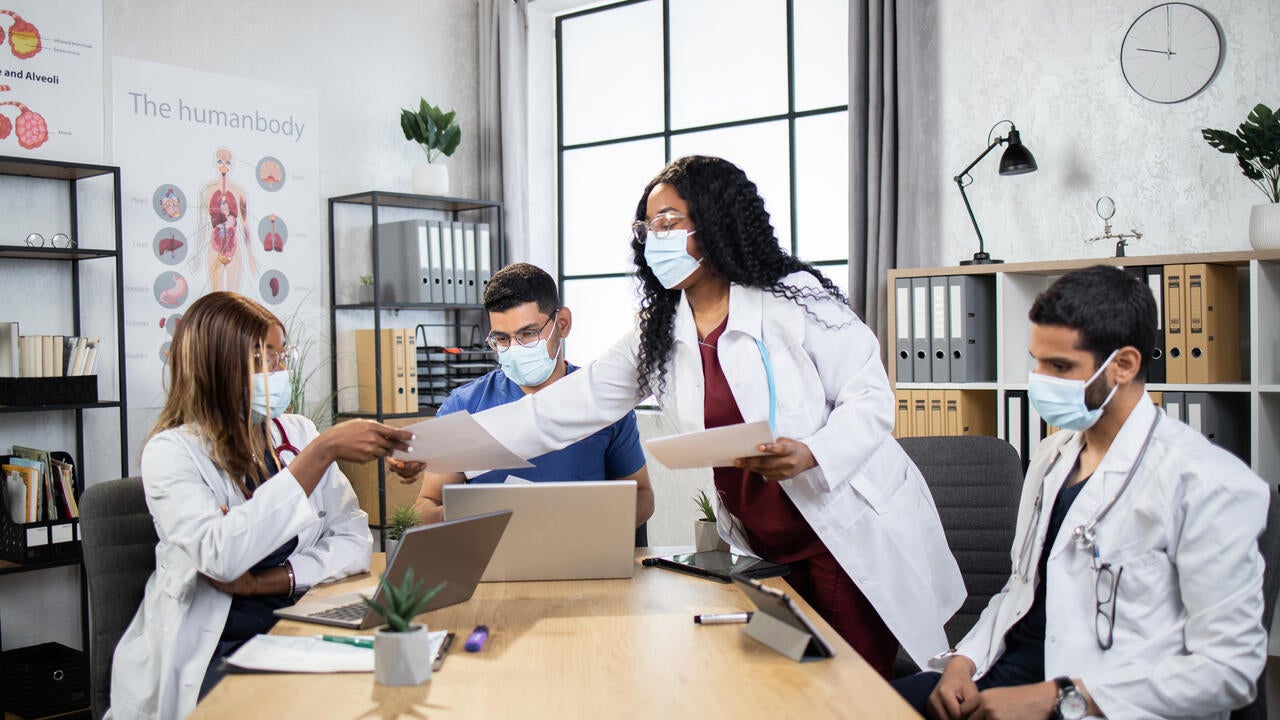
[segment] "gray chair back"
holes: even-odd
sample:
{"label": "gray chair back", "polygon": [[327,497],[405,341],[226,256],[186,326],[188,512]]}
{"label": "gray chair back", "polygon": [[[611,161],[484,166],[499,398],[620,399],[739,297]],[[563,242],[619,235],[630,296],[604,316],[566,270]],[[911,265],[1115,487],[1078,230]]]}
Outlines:
{"label": "gray chair back", "polygon": [[91,632],[90,649],[92,712],[94,718],[101,718],[109,708],[112,659],[117,643],[141,604],[146,582],[155,569],[155,547],[158,541],[153,521],[146,504],[141,478],[132,477],[102,482],[87,488],[79,500],[84,566],[88,587]]}
{"label": "gray chair back", "polygon": [[[1272,491],[1265,529],[1259,538],[1259,549],[1265,563],[1263,583],[1264,603],[1263,624],[1269,635],[1271,630],[1277,595],[1280,590],[1280,499]],[[1256,685],[1257,696],[1251,704],[1230,713],[1231,720],[1266,720],[1268,716],[1267,710],[1266,685],[1266,668],[1258,679]]]}
{"label": "gray chair back", "polygon": [[973,626],[993,595],[1000,591],[1010,575],[1010,551],[1013,541],[1023,476],[1020,458],[1010,443],[997,438],[981,436],[902,437],[900,444],[921,472],[933,496],[949,546],[959,566],[968,594],[962,606],[944,626],[949,642],[953,647]]}

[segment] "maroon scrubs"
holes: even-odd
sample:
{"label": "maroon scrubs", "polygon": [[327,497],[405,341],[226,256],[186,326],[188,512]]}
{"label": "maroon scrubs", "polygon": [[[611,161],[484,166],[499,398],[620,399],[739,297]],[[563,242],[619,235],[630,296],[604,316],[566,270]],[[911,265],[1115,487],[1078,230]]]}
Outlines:
{"label": "maroon scrubs", "polygon": [[[873,607],[838,563],[780,485],[743,468],[718,467],[713,469],[715,486],[726,509],[740,521],[753,551],[766,560],[791,565],[786,581],[884,678],[891,678],[898,643]],[[699,344],[704,378],[704,424],[707,429],[744,422],[718,359],[716,345],[727,324],[727,318]]]}

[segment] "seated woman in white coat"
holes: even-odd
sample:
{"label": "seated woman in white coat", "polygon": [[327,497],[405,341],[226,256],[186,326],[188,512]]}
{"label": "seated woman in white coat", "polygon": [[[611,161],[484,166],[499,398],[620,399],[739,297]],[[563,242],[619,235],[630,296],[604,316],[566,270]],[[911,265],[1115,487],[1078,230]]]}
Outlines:
{"label": "seated woman in white coat", "polygon": [[405,447],[412,434],[369,421],[344,422],[321,434],[305,416],[283,414],[291,396],[288,364],[297,359],[278,318],[256,302],[235,293],[215,291],[193,302],[175,333],[169,360],[169,393],[160,417],[142,452],[141,471],[147,502],[157,530],[156,568],[146,585],[143,603],[115,649],[109,715],[118,718],[176,718],[186,716],[220,676],[221,659],[254,634],[268,631],[274,623],[273,610],[292,603],[297,594],[322,581],[368,570],[373,538],[350,484],[334,464],[338,458],[363,463]]}
{"label": "seated woman in white coat", "polygon": [[942,627],[966,594],[924,479],[891,435],[895,406],[876,338],[849,308],[840,290],[816,268],[782,251],[757,188],[738,167],[721,158],[693,156],[674,161],[646,186],[637,208],[631,246],[643,293],[637,328],[592,364],[523,400],[476,414],[477,421],[524,458],[562,448],[617,420],[652,393],[678,433],[763,419],[773,421],[775,441],[758,447],[762,454],[713,471],[721,534],[735,550],[791,565],[788,581],[876,670],[888,677],[899,643],[920,663],[947,647]]}

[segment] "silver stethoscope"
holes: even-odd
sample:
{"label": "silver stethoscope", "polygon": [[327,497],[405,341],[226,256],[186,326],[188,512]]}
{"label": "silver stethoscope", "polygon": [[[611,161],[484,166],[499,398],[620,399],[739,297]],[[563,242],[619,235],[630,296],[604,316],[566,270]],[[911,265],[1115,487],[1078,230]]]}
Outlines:
{"label": "silver stethoscope", "polygon": [[[1158,409],[1136,457],[1117,492],[1085,522],[1072,530],[1072,539],[1080,550],[1089,554],[1096,565],[1099,557],[1096,528],[1116,504],[1130,484],[1145,455],[1162,415]],[[1043,506],[1044,484],[1042,480],[1036,499],[1032,516],[1019,558],[1019,574],[1024,582],[1030,581],[1030,563],[1032,544],[1036,539],[1038,526]],[[1046,476],[1054,469],[1052,464]],[[1055,465],[1062,455],[1054,460]]]}

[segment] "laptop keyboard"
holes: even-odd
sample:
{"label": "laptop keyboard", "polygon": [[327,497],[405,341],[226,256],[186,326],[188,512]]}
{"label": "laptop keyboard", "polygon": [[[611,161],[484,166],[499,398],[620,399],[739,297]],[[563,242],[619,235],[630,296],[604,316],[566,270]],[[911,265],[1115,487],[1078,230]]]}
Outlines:
{"label": "laptop keyboard", "polygon": [[363,619],[368,608],[366,604],[362,600],[356,602],[316,611],[308,614],[308,617],[314,617],[340,621],[355,621]]}

